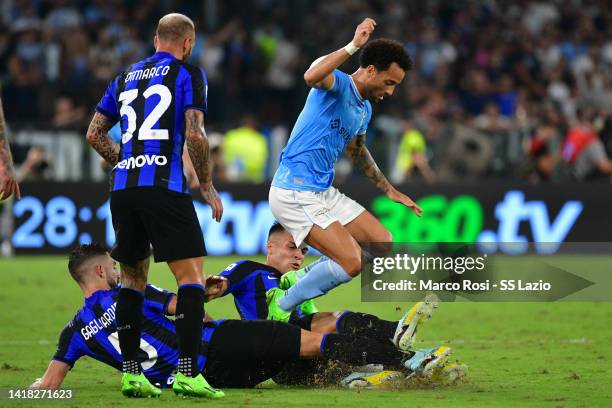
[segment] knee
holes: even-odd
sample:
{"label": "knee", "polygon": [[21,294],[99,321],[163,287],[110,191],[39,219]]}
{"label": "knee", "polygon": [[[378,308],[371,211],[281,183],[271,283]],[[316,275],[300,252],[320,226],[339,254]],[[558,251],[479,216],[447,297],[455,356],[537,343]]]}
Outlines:
{"label": "knee", "polygon": [[372,243],[364,247],[371,256],[384,256],[389,253],[392,249],[393,243],[393,237],[390,231],[383,227],[382,227],[376,235],[376,240]]}
{"label": "knee", "polygon": [[390,243],[393,241],[393,237],[391,233],[388,229],[381,225],[380,225],[373,234],[372,241],[374,243],[381,244]]}
{"label": "knee", "polygon": [[389,231],[385,228],[382,236],[383,240],[381,242],[380,246],[380,250],[384,256],[385,255],[387,254],[392,250],[393,244],[393,237],[390,231]]}

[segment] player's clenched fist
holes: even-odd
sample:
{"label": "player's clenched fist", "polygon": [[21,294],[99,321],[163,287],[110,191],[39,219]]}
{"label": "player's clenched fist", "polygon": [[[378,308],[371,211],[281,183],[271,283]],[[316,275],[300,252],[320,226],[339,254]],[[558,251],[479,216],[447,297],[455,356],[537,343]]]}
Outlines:
{"label": "player's clenched fist", "polygon": [[364,21],[357,26],[353,40],[353,44],[357,47],[362,47],[368,40],[376,25],[376,21],[370,18],[365,18]]}

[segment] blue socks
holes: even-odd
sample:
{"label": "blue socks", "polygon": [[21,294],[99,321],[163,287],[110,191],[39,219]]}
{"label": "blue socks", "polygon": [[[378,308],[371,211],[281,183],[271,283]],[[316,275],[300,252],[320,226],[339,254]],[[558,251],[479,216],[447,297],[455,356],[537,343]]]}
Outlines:
{"label": "blue socks", "polygon": [[346,273],[340,265],[328,258],[324,257],[307,267],[307,273],[300,279],[292,287],[287,290],[285,296],[280,299],[279,306],[286,311],[290,311],[305,301],[311,299],[324,295],[330,290],[338,286],[343,283],[350,281],[352,277]]}

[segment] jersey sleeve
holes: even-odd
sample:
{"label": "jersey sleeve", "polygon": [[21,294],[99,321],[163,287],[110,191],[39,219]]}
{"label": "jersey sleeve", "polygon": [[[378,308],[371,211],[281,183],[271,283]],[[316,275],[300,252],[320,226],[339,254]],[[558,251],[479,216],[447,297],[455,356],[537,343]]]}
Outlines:
{"label": "jersey sleeve", "polygon": [[167,314],[167,309],[170,302],[175,295],[175,294],[171,292],[157,287],[151,284],[147,284],[145,291],[145,301],[148,307],[149,307],[160,313]]}
{"label": "jersey sleeve", "polygon": [[81,339],[79,333],[74,328],[73,324],[67,324],[60,334],[57,349],[52,359],[66,363],[72,368],[77,360],[85,354],[80,346]]}
{"label": "jersey sleeve", "polygon": [[196,67],[189,67],[186,71],[186,76],[183,83],[184,97],[184,110],[193,109],[202,110],[206,115],[207,111],[207,95],[208,87],[207,78],[204,70]]}
{"label": "jersey sleeve", "polygon": [[106,91],[97,105],[95,111],[105,116],[109,119],[116,123],[120,118],[118,106],[116,96],[118,77],[110,83]]}
{"label": "jersey sleeve", "polygon": [[240,290],[242,281],[242,277],[236,270],[240,264],[238,263],[234,263],[229,265],[226,269],[219,274],[221,276],[227,278],[228,286],[227,290],[223,293],[222,297],[228,294],[236,295]]}
{"label": "jersey sleeve", "polygon": [[334,82],[332,88],[327,91],[335,94],[340,94],[344,92],[350,84],[349,80],[350,82],[349,75],[340,70],[336,69],[333,72],[334,78]]}

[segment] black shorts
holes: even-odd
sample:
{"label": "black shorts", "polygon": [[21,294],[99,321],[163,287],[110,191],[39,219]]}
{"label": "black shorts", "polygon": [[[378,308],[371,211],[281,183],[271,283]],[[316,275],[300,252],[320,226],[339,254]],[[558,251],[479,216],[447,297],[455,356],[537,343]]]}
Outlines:
{"label": "black shorts", "polygon": [[206,252],[202,231],[194,208],[192,199],[189,195],[175,192],[156,187],[140,187],[111,192],[110,204],[112,221],[116,236],[116,241],[111,253],[112,258],[122,263],[130,265],[150,257],[152,244],[155,262],[164,262],[182,259],[205,256]]}
{"label": "black shorts", "polygon": [[297,326],[304,330],[311,331],[312,319],[313,321],[314,314],[306,315],[305,315],[301,317],[296,313],[298,312],[293,312],[290,316],[289,323]]}
{"label": "black shorts", "polygon": [[273,377],[282,371],[285,364],[299,360],[300,344],[300,327],[276,321],[256,320],[252,321],[236,320],[226,320],[214,332],[208,347],[206,364],[203,372],[204,376],[212,386],[220,388],[249,388]]}

